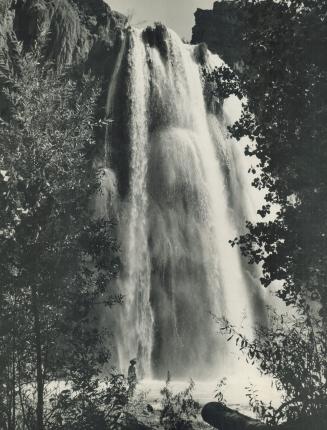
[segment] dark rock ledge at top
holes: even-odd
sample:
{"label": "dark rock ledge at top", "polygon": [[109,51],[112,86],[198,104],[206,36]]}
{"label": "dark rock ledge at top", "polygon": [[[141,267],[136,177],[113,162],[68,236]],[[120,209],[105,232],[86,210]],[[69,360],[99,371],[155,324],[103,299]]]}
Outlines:
{"label": "dark rock ledge at top", "polygon": [[236,67],[241,66],[246,55],[246,46],[242,39],[242,35],[245,23],[244,10],[236,5],[232,2],[226,0],[224,1],[215,1],[212,10],[206,10],[198,9],[195,13],[195,25],[192,34],[192,43],[196,44],[205,42],[212,52],[218,54],[229,66]]}
{"label": "dark rock ledge at top", "polygon": [[46,57],[54,62],[57,66],[72,65],[83,65],[102,75],[109,73],[113,62],[113,47],[117,34],[117,30],[124,28],[127,21],[126,17],[114,11],[102,0],[0,0],[0,52],[9,59],[15,56],[15,39],[21,42],[27,50],[36,42],[46,37],[45,50]]}
{"label": "dark rock ledge at top", "polygon": [[[101,76],[110,76],[117,53],[115,41],[120,29],[126,28],[127,18],[121,14],[111,10],[110,6],[103,0],[0,0],[0,53],[9,59],[15,58],[15,39],[22,42],[25,48],[29,49],[35,42],[47,36],[45,51],[46,57],[54,62],[57,66],[72,65],[76,66],[83,65]],[[195,13],[196,22],[193,31],[192,43],[206,43],[211,51],[217,53],[230,65],[234,66],[243,61],[245,48],[242,43],[242,34],[244,22],[240,9],[231,2],[227,1],[215,2],[212,10],[204,10],[198,9]]]}

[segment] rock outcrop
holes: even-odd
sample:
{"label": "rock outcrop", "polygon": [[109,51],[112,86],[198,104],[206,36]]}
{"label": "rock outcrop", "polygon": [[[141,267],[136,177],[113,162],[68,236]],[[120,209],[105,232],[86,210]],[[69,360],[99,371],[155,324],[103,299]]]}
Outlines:
{"label": "rock outcrop", "polygon": [[[89,71],[101,78],[103,89],[98,106],[98,113],[101,118],[105,115],[104,109],[108,85],[112,74],[120,46],[121,34],[127,23],[127,17],[112,10],[104,0],[0,0],[0,68],[15,67],[18,63],[21,50],[28,51],[34,46],[38,45],[42,52],[44,59],[50,61],[58,68],[70,66],[73,73],[79,74]],[[6,100],[0,96],[0,112],[6,111],[7,107]],[[100,141],[104,136],[99,136]]]}
{"label": "rock outcrop", "polygon": [[244,14],[244,10],[240,8],[232,2],[228,1],[220,2],[216,1],[213,6],[213,10],[206,10],[198,9],[195,13],[195,25],[193,28],[192,43],[196,44],[205,42],[211,51],[220,55],[223,60],[230,66],[240,66],[243,62],[246,55],[246,47],[242,39],[242,34],[244,30],[245,19]]}
{"label": "rock outcrop", "polygon": [[15,46],[17,41],[23,44],[24,49],[30,49],[35,42],[42,43],[46,58],[52,60],[57,66],[74,65],[83,65],[87,68],[91,68],[96,73],[103,74],[110,69],[113,62],[115,40],[120,29],[125,27],[127,20],[125,16],[111,10],[109,6],[102,0],[1,0],[0,11],[0,49],[4,55],[11,59],[15,57]]}

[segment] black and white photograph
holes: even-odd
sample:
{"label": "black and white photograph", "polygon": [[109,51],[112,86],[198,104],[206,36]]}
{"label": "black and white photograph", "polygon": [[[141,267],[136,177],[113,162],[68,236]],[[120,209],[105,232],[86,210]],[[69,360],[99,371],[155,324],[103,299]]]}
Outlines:
{"label": "black and white photograph", "polygon": [[327,430],[327,0],[0,0],[0,430]]}

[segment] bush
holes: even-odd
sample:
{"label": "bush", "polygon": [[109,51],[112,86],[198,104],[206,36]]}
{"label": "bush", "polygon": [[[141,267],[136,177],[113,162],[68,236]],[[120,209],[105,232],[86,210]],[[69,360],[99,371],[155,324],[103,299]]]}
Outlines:
{"label": "bush", "polygon": [[161,402],[162,406],[160,417],[160,422],[163,426],[165,430],[193,430],[192,419],[195,419],[200,410],[200,405],[193,399],[192,394],[195,384],[191,379],[189,386],[185,390],[174,395],[170,387],[170,382],[171,380],[169,372],[167,378],[165,387],[161,390],[161,394],[163,397]]}
{"label": "bush", "polygon": [[119,429],[121,424],[124,420],[124,411],[128,401],[128,384],[126,379],[123,375],[116,373],[112,373],[110,377],[100,382],[98,379],[89,382],[86,387],[73,386],[72,388],[63,390],[56,396],[51,399],[51,408],[49,416],[50,417],[48,427],[51,430],[110,430]]}
{"label": "bush", "polygon": [[248,394],[250,405],[259,418],[268,424],[275,425],[285,421],[293,421],[310,416],[316,416],[326,411],[327,399],[327,336],[322,322],[311,315],[307,306],[300,314],[288,316],[278,315],[274,310],[270,315],[271,324],[269,328],[265,327],[257,327],[254,341],[249,340],[235,329],[235,327],[224,318],[217,318],[221,332],[228,336],[228,341],[234,340],[236,344],[246,355],[247,362],[257,365],[263,375],[271,375],[274,379],[276,388],[282,392],[283,401],[279,408],[273,407],[271,403],[267,405],[258,399],[254,387],[248,387]]}

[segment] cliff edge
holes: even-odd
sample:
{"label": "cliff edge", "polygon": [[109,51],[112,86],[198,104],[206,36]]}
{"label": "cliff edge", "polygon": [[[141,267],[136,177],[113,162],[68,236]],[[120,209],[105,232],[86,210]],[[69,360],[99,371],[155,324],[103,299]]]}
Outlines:
{"label": "cliff edge", "polygon": [[87,68],[91,68],[96,73],[104,73],[112,61],[111,53],[117,34],[117,30],[124,28],[127,21],[126,17],[114,11],[102,0],[1,0],[0,11],[0,49],[3,55],[10,59],[15,58],[15,42],[20,41],[25,49],[30,49],[35,42],[41,42],[47,59],[51,60],[58,66],[84,64]]}
{"label": "cliff edge", "polygon": [[232,2],[228,1],[214,2],[212,10],[206,10],[198,9],[195,13],[195,25],[192,32],[192,43],[196,44],[205,42],[210,50],[214,53],[218,54],[229,66],[236,66],[242,64],[246,53],[246,47],[242,37],[244,31],[245,19],[245,13],[243,8],[240,8]]}

